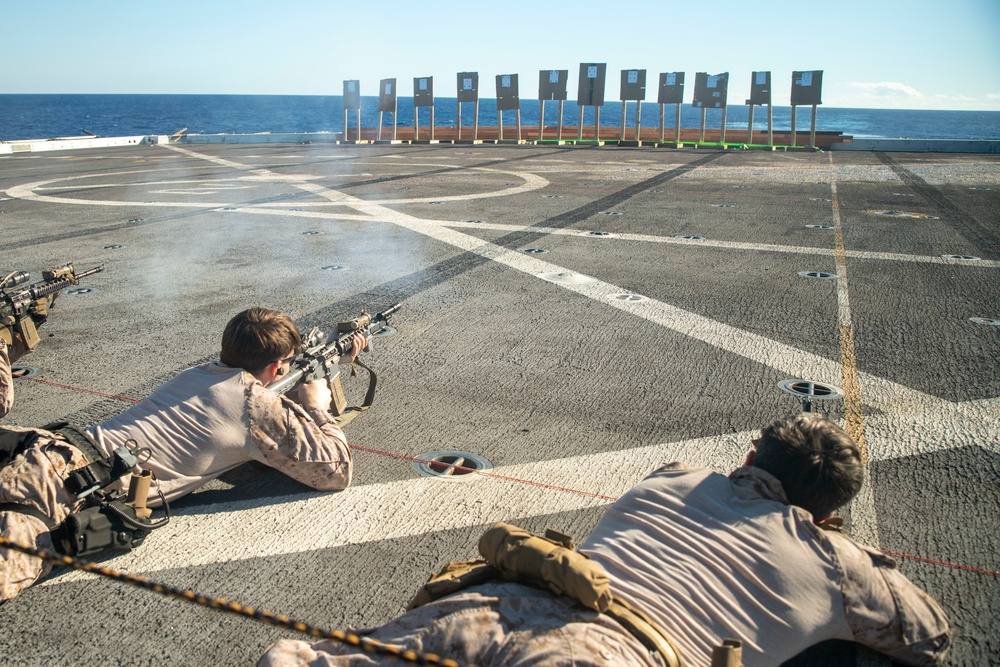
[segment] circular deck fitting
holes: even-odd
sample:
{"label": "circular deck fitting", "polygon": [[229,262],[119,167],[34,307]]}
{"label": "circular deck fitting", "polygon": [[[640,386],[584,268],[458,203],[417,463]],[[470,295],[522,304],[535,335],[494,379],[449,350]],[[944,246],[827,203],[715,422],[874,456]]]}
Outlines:
{"label": "circular deck fitting", "polygon": [[479,219],[468,219],[461,222],[466,223],[474,223],[478,224],[483,223],[486,221]]}
{"label": "circular deck fitting", "polygon": [[235,207],[223,207],[217,210],[224,211],[234,211],[238,209]]}
{"label": "circular deck fitting", "polygon": [[618,216],[623,215],[623,213],[618,211],[602,211],[598,213],[600,214],[598,215]]}
{"label": "circular deck fitting", "polygon": [[317,235],[321,234],[321,232],[316,230],[310,230],[300,233],[303,235]]}
{"label": "circular deck fitting", "polygon": [[912,193],[893,193],[894,196],[907,197],[911,197],[916,196]]}
{"label": "circular deck fitting", "polygon": [[520,248],[519,251],[520,252],[528,254],[545,254],[549,252],[547,249],[537,248]]}
{"label": "circular deck fitting", "polygon": [[699,235],[677,235],[673,238],[688,240],[706,240],[706,237]]}
{"label": "circular deck fitting", "polygon": [[978,191],[989,191],[993,188],[987,187],[970,186],[968,189]]}
{"label": "circular deck fitting", "polygon": [[545,195],[541,195],[545,198],[551,198],[555,199],[558,198],[562,198],[562,196],[561,195],[549,194],[543,194]]}
{"label": "circular deck fitting", "polygon": [[546,280],[560,283],[579,284],[593,282],[596,280],[592,277],[580,274],[570,271],[563,271],[554,273],[540,274],[539,277]]}
{"label": "circular deck fitting", "polygon": [[982,325],[996,326],[1000,326],[1000,319],[988,318],[973,317],[968,319],[974,323]]}
{"label": "circular deck fitting", "polygon": [[805,271],[801,272],[798,272],[798,276],[806,278],[825,279],[829,280],[838,278],[837,274],[830,273],[817,271]]}
{"label": "circular deck fitting", "polygon": [[804,225],[806,228],[822,230],[831,230],[835,228],[830,225],[813,224]]}
{"label": "circular deck fitting", "polygon": [[950,260],[973,261],[981,260],[978,256],[965,255],[943,255],[942,258]]}
{"label": "circular deck fitting", "polygon": [[386,326],[378,331],[372,334],[372,338],[376,338],[389,337],[397,333],[397,329],[390,326]]}
{"label": "circular deck fitting", "polygon": [[65,289],[63,292],[68,295],[79,295],[94,294],[99,292],[101,290],[91,287],[78,286]]}
{"label": "circular deck fitting", "polygon": [[831,199],[827,198],[811,198],[810,201],[823,202],[828,203],[832,201]]}
{"label": "circular deck fitting", "polygon": [[733,188],[738,189],[750,189],[753,187],[749,185],[734,185]]}
{"label": "circular deck fitting", "polygon": [[601,231],[588,231],[590,232],[585,232],[581,234],[582,236],[599,237],[612,237],[613,235],[612,233]]}
{"label": "circular deck fitting", "polygon": [[126,247],[128,247],[124,244],[110,244],[108,245],[103,246],[103,250],[122,249]]}
{"label": "circular deck fitting", "polygon": [[429,204],[434,205],[439,205],[445,203],[442,201],[430,201]]}
{"label": "circular deck fitting", "polygon": [[617,300],[632,302],[641,302],[648,301],[649,298],[638,294],[626,293],[624,294],[620,294],[613,297]]}
{"label": "circular deck fitting", "polygon": [[299,212],[305,210],[301,208],[291,208],[287,210],[291,212]]}
{"label": "circular deck fitting", "polygon": [[476,478],[475,472],[485,472],[493,469],[493,464],[484,457],[466,452],[451,450],[427,452],[416,457],[420,461],[413,461],[412,465],[415,471],[422,476],[452,481],[464,481]]}
{"label": "circular deck fitting", "polygon": [[842,398],[842,394],[839,388],[833,386],[802,379],[792,379],[779,382],[778,386],[780,390],[801,398],[808,398],[814,400],[830,400]]}
{"label": "circular deck fitting", "polygon": [[23,379],[31,378],[40,376],[42,373],[42,369],[38,367],[32,366],[13,365],[11,368],[11,377],[16,381]]}
{"label": "circular deck fitting", "polygon": [[319,270],[328,271],[342,271],[347,269],[347,267],[343,265],[326,265],[318,267]]}
{"label": "circular deck fitting", "polygon": [[145,218],[138,217],[140,218],[131,218],[126,221],[129,224],[134,224],[141,223],[145,221]]}
{"label": "circular deck fitting", "polygon": [[712,207],[721,208],[735,208],[735,204],[712,204]]}

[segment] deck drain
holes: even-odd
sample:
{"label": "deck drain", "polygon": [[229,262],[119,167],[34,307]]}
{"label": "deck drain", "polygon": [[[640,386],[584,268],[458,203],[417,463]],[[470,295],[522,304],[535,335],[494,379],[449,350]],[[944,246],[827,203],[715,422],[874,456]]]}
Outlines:
{"label": "deck drain", "polygon": [[42,371],[39,367],[29,366],[13,365],[11,368],[11,375],[14,381],[41,376]]}
{"label": "deck drain", "polygon": [[596,281],[592,277],[570,271],[563,271],[554,273],[540,274],[540,278],[553,282],[575,284],[589,283]]}
{"label": "deck drain", "polygon": [[317,235],[321,234],[321,232],[316,230],[310,230],[302,232],[302,235]]}
{"label": "deck drain", "polygon": [[839,278],[837,274],[830,273],[817,271],[805,271],[801,272],[798,272],[798,276],[806,278],[827,279],[834,279]]}
{"label": "deck drain", "polygon": [[90,287],[76,286],[78,287],[71,287],[64,290],[64,293],[68,295],[81,295],[98,293],[100,290],[96,288]]}
{"label": "deck drain", "polygon": [[544,254],[550,252],[546,249],[538,248],[522,248],[518,251],[527,254]]}
{"label": "deck drain", "polygon": [[447,451],[433,451],[418,456],[412,464],[415,471],[422,476],[448,480],[463,481],[476,478],[475,472],[485,472],[493,469],[493,464],[484,457],[467,452]]}
{"label": "deck drain", "polygon": [[778,386],[780,390],[802,399],[803,411],[812,413],[812,402],[839,399],[843,397],[839,388],[833,386],[802,379],[791,379],[779,382]]}
{"label": "deck drain", "polygon": [[615,296],[615,299],[623,301],[634,302],[638,302],[649,301],[648,297],[643,296],[638,294],[627,293],[625,294],[620,294]]}
{"label": "deck drain", "polygon": [[673,238],[691,240],[706,240],[706,237],[699,235],[677,235]]}
{"label": "deck drain", "polygon": [[824,230],[831,230],[835,228],[829,225],[813,224],[804,225],[806,228]]}
{"label": "deck drain", "polygon": [[996,326],[1000,326],[1000,319],[988,318],[973,317],[968,319],[974,323],[982,325]]}
{"label": "deck drain", "polygon": [[968,255],[943,255],[942,258],[945,259],[955,260],[970,261],[975,261],[980,259],[979,257]]}
{"label": "deck drain", "polygon": [[616,216],[624,215],[622,214],[624,213],[617,211],[602,211],[598,213],[601,215]]}
{"label": "deck drain", "polygon": [[600,237],[611,237],[612,235],[611,233],[603,231],[591,231],[581,234],[585,236]]}
{"label": "deck drain", "polygon": [[735,208],[735,204],[712,204],[712,207],[721,208]]}
{"label": "deck drain", "polygon": [[103,246],[103,249],[107,250],[116,249],[122,249],[126,247],[126,245],[122,244],[111,244]]}
{"label": "deck drain", "polygon": [[323,266],[319,266],[319,270],[328,271],[342,271],[347,269],[347,267],[343,265],[327,265]]}

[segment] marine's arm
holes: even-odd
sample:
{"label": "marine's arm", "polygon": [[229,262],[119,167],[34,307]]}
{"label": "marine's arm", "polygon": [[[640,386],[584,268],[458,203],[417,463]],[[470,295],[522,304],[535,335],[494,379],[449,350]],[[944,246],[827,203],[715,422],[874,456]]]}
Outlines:
{"label": "marine's arm", "polygon": [[[250,437],[260,454],[259,460],[302,483],[319,490],[340,490],[350,485],[352,472],[352,455],[344,433],[327,412],[316,404],[316,400],[304,400],[307,408],[288,397],[279,395],[255,382],[248,389],[248,404]],[[325,399],[329,402],[329,389]]]}
{"label": "marine's arm", "polygon": [[837,555],[846,575],[842,584],[847,617],[856,641],[907,665],[942,665],[951,644],[951,628],[946,615],[938,603],[901,573],[892,559],[877,552],[860,547],[841,534],[833,534],[832,538],[837,545]]}

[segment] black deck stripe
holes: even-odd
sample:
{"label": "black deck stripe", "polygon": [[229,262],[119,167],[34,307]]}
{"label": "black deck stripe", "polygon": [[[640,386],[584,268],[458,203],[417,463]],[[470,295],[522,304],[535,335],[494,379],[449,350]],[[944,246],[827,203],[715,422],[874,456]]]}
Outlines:
{"label": "black deck stripe", "polygon": [[905,183],[937,208],[943,221],[970,243],[978,255],[987,255],[990,260],[1000,256],[1000,241],[996,222],[991,223],[979,219],[965,210],[937,188],[929,184],[922,178],[899,164],[884,152],[875,152],[875,156],[888,167]]}

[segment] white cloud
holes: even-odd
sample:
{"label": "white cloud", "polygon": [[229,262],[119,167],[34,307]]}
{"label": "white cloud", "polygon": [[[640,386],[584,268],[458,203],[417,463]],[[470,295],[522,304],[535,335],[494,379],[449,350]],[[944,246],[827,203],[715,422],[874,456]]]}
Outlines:
{"label": "white cloud", "polygon": [[910,86],[899,82],[874,82],[870,83],[856,82],[851,82],[849,85],[872,95],[883,97],[900,97],[921,99],[925,97],[922,93]]}

